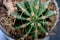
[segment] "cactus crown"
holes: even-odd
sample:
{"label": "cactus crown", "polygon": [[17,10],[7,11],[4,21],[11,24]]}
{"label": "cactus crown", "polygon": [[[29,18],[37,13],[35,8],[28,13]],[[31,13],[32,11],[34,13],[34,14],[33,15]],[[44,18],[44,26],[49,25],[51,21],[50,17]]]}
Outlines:
{"label": "cactus crown", "polygon": [[[11,16],[13,16],[17,19],[15,20],[19,22],[15,23],[13,27],[16,29],[18,29],[23,30],[24,28],[23,37],[21,38],[24,38],[28,36],[29,35],[33,35],[31,36],[35,39],[38,39],[39,34],[43,35],[41,34],[46,35],[48,35],[48,31],[49,32],[51,28],[54,24],[55,21],[54,21],[50,19],[52,15],[53,16],[54,16],[56,12],[55,10],[55,6],[54,8],[53,4],[49,3],[52,1],[50,0],[24,0],[26,1],[18,2],[17,1],[16,6],[17,10],[16,10],[12,12],[11,11]],[[56,16],[55,15],[55,17],[56,17]]]}

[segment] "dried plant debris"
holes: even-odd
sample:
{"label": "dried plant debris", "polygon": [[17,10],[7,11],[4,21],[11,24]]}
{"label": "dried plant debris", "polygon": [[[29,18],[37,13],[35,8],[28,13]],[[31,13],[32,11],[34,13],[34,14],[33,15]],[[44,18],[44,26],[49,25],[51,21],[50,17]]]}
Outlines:
{"label": "dried plant debris", "polygon": [[[57,20],[57,15],[56,14],[58,14],[56,10],[57,9],[55,3],[50,0],[25,0],[25,2],[20,2],[21,0],[12,0],[12,1],[10,1],[9,3],[7,2],[7,4],[4,4],[7,7],[7,4],[8,4],[9,7],[8,8],[9,8],[8,11],[3,7],[0,8],[0,23],[1,23],[3,29],[4,28],[12,37],[18,40],[39,40],[42,39],[49,35],[49,33],[53,26],[56,24],[55,22]],[[12,3],[10,4],[10,3]],[[10,6],[10,5],[12,5]],[[9,1],[9,0],[8,0]],[[9,15],[8,15],[9,14]]]}
{"label": "dried plant debris", "polygon": [[56,3],[50,2],[48,8],[50,10],[55,10],[56,9],[55,4]]}

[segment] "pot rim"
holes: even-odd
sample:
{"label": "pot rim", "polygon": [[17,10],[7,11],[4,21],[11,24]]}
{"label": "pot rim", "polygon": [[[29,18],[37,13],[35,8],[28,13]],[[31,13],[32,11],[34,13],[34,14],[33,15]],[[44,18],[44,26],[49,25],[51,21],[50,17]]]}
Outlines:
{"label": "pot rim", "polygon": [[52,30],[51,28],[50,32],[54,30],[53,29],[57,26],[57,24],[59,21],[59,10],[58,5],[56,1],[57,0],[53,0],[54,4],[55,2],[57,13],[56,20],[54,24],[54,26],[52,26]]}

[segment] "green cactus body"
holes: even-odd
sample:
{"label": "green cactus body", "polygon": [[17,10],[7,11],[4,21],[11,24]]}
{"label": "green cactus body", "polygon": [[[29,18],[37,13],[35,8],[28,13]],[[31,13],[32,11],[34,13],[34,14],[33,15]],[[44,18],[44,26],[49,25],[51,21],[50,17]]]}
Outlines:
{"label": "green cactus body", "polygon": [[[16,21],[19,21],[17,22],[13,25],[13,28],[15,28],[15,29],[20,29],[20,30],[23,30],[23,33],[22,34],[23,36],[20,38],[23,39],[26,38],[27,36],[31,35],[32,37],[37,40],[39,35],[45,35],[45,36],[49,34],[49,32],[54,25],[55,21],[52,21],[50,18],[52,16],[54,15],[56,17],[55,15],[57,15],[55,14],[56,13],[56,10],[54,9],[51,10],[51,9],[48,8],[48,6],[50,5],[51,0],[47,0],[43,2],[42,0],[28,0],[29,1],[26,0],[22,2],[17,2],[16,7],[17,7],[17,10],[13,11],[13,12],[11,12],[11,16],[14,16],[16,18]],[[47,26],[49,26],[47,27]],[[47,28],[49,28],[47,29]],[[39,34],[40,33],[40,34]]]}

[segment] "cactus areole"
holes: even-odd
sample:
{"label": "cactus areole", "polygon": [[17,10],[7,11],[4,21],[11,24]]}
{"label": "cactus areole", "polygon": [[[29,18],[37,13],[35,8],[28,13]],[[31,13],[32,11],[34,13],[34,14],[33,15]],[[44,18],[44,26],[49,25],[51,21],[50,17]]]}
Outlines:
{"label": "cactus areole", "polygon": [[[21,2],[16,2],[15,7],[14,5],[15,10],[9,13],[3,13],[3,11],[1,15],[0,16],[0,20],[1,18],[0,22],[2,26],[3,29],[1,30],[4,30],[5,33],[13,38],[17,39],[26,40],[37,40],[42,39],[50,35],[50,33],[53,29],[54,27],[55,29],[56,23],[57,25],[59,15],[58,8],[57,4],[56,4],[55,0],[51,1],[53,0],[25,0]],[[1,8],[2,10],[4,9],[2,8]],[[8,16],[8,14],[9,14],[9,15]],[[7,16],[6,17],[6,15],[7,15]]]}

